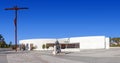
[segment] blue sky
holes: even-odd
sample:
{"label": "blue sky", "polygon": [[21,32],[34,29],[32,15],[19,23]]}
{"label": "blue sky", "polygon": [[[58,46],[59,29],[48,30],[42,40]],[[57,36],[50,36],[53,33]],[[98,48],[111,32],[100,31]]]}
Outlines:
{"label": "blue sky", "polygon": [[7,8],[12,7],[16,5],[20,7],[27,7],[30,9],[26,10],[20,10],[18,14],[18,40],[24,39],[39,38],[60,38],[67,37],[86,36],[92,36],[103,35],[109,37],[120,37],[120,15],[120,1],[118,0],[0,0],[0,35],[1,33],[4,37],[7,43],[9,43],[11,40],[14,44],[14,26],[13,22],[14,18],[14,11],[5,11],[4,8]]}

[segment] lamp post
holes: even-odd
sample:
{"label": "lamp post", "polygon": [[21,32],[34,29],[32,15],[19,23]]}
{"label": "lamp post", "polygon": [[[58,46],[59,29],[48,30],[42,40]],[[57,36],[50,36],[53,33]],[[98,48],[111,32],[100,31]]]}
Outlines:
{"label": "lamp post", "polygon": [[15,49],[17,53],[17,20],[18,10],[29,9],[27,8],[20,8],[16,6],[12,8],[5,8],[5,10],[15,10],[15,18],[14,22],[15,28]]}

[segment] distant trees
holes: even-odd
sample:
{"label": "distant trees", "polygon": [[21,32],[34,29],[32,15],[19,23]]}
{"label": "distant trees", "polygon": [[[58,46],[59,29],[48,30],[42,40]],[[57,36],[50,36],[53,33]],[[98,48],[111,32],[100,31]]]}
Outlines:
{"label": "distant trees", "polygon": [[115,37],[110,39],[111,42],[111,46],[115,46],[120,47],[120,37]]}
{"label": "distant trees", "polygon": [[11,42],[7,45],[10,47],[12,47],[12,42],[10,41]]}
{"label": "distant trees", "polygon": [[6,42],[5,42],[4,38],[0,33],[0,48],[6,48],[7,46]]}
{"label": "distant trees", "polygon": [[0,33],[0,41],[3,41],[4,39],[2,35]]}

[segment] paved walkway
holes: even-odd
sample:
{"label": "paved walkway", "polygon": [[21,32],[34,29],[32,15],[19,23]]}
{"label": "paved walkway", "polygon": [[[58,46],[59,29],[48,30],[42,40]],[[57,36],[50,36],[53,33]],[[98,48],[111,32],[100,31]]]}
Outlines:
{"label": "paved walkway", "polygon": [[59,58],[72,60],[77,61],[81,61],[87,63],[120,63],[120,48],[110,48],[112,49],[104,50],[106,49],[96,50],[83,50],[79,52],[71,53],[64,56],[56,56]]}
{"label": "paved walkway", "polygon": [[[15,54],[9,54],[7,55],[8,61],[8,63],[17,63],[15,62],[20,63],[69,63],[67,62],[72,63],[82,63],[84,62],[79,62],[71,60],[62,59],[58,58],[53,55],[45,54],[47,53],[43,54],[43,51],[41,54],[40,51],[35,51],[33,52],[26,52],[22,53],[24,52],[18,52],[17,54],[13,53]],[[13,58],[14,58],[14,59],[13,60]]]}
{"label": "paved walkway", "polygon": [[120,48],[110,48],[112,49],[104,50],[106,49],[96,50],[82,50],[79,52],[70,53],[57,55],[52,55],[52,52],[50,51],[17,51],[19,52],[11,51],[3,52],[1,53],[0,51],[0,63],[120,63]]}
{"label": "paved walkway", "polygon": [[6,56],[5,52],[1,52],[0,50],[0,63],[8,63],[7,58],[7,54]]}
{"label": "paved walkway", "polygon": [[3,54],[0,54],[0,63],[8,63],[7,60],[7,56]]}

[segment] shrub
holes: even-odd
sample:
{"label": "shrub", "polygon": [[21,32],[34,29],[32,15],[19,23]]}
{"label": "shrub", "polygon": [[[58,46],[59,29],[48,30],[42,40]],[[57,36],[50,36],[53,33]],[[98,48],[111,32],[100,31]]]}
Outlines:
{"label": "shrub", "polygon": [[48,49],[49,47],[50,46],[46,44],[46,48]]}
{"label": "shrub", "polygon": [[110,47],[120,47],[120,45],[111,44]]}
{"label": "shrub", "polygon": [[45,49],[45,44],[44,45],[43,43],[42,48]]}

